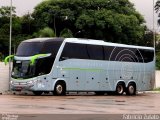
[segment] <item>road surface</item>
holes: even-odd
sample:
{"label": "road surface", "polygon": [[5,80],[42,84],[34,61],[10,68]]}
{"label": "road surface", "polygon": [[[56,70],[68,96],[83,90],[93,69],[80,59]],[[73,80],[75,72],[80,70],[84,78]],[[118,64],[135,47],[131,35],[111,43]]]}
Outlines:
{"label": "road surface", "polygon": [[18,95],[1,95],[0,98],[0,112],[4,114],[4,113],[23,114],[128,114],[126,113],[131,114],[129,113],[136,114],[160,114],[160,94],[156,93],[157,94],[145,93],[141,93],[136,96],[110,96],[106,95],[104,96],[86,95],[76,95],[59,96],[45,95],[41,96],[25,95],[24,94]]}

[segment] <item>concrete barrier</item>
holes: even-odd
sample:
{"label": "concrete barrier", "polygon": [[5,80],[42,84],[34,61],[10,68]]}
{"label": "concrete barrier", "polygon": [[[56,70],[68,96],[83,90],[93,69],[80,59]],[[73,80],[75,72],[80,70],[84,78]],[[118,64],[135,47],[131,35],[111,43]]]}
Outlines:
{"label": "concrete barrier", "polygon": [[2,62],[0,62],[0,93],[7,91],[9,88],[9,66],[7,65],[6,67],[5,64]]}
{"label": "concrete barrier", "polygon": [[156,73],[156,77],[155,75],[156,81],[156,88],[160,88],[160,70],[158,71],[157,69]]}
{"label": "concrete barrier", "polygon": [[[3,62],[0,62],[0,93],[7,91],[9,88],[9,65],[5,66]],[[160,71],[156,71],[156,88],[160,87]]]}

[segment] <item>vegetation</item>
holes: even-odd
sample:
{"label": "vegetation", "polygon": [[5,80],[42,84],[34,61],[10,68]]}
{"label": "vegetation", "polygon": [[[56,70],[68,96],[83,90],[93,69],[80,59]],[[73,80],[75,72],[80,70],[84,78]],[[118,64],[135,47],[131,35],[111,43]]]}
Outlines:
{"label": "vegetation", "polygon": [[[92,0],[49,0],[43,2],[36,7],[33,13],[33,18],[37,21],[36,24],[40,30],[46,26],[50,26],[48,27],[53,28],[56,30],[57,36],[60,36],[62,30],[66,28],[70,30],[71,30],[73,36],[76,37],[76,36],[81,37],[95,39],[102,39],[106,41],[122,43],[128,44],[145,45],[146,45],[143,39],[145,32],[146,27],[142,24],[145,22],[142,16],[134,9],[133,4],[132,4],[127,0]],[[77,34],[80,30],[79,35],[77,35]]]}
{"label": "vegetation", "polygon": [[160,91],[160,87],[156,88],[152,91]]}
{"label": "vegetation", "polygon": [[56,37],[54,32],[51,28],[47,27],[46,26],[45,28],[41,30],[36,34],[37,33],[33,34],[37,37]]}
{"label": "vegetation", "polygon": [[[144,25],[145,21],[142,15],[141,15],[135,10],[134,5],[127,0],[46,0],[41,3],[35,7],[35,9],[32,14],[29,13],[21,17],[16,16],[15,11],[15,7],[13,7],[13,19],[12,42],[12,52],[14,53],[16,48],[20,41],[30,38],[37,37],[74,37],[85,38],[98,39],[102,39],[106,41],[119,43],[139,45],[146,46],[153,46],[153,32],[148,30],[146,26]],[[1,7],[0,10],[0,59],[4,56],[8,55],[9,28],[10,7]]]}
{"label": "vegetation", "polygon": [[158,18],[157,22],[160,26],[160,0],[157,0],[155,7],[156,14],[157,12],[158,14],[159,20]]}
{"label": "vegetation", "polygon": [[[160,70],[160,35],[157,35],[156,44],[156,68]],[[158,15],[158,19],[157,22],[159,26],[160,24],[160,0],[157,0],[155,7],[155,10]]]}

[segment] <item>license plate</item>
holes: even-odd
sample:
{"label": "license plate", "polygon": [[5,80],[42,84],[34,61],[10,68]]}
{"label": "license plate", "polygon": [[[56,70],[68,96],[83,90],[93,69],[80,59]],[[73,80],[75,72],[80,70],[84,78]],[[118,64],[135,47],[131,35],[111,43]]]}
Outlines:
{"label": "license plate", "polygon": [[22,87],[17,87],[15,88],[17,91],[21,91],[22,89]]}

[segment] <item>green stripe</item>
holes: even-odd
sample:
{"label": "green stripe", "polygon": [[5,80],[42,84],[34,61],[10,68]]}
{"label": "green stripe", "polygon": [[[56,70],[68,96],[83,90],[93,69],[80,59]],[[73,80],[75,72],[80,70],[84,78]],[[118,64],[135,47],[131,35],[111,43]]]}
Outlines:
{"label": "green stripe", "polygon": [[104,70],[102,69],[96,69],[84,68],[63,68],[61,69],[68,70],[75,70],[88,71],[95,71],[93,72],[99,71],[97,72]]}

